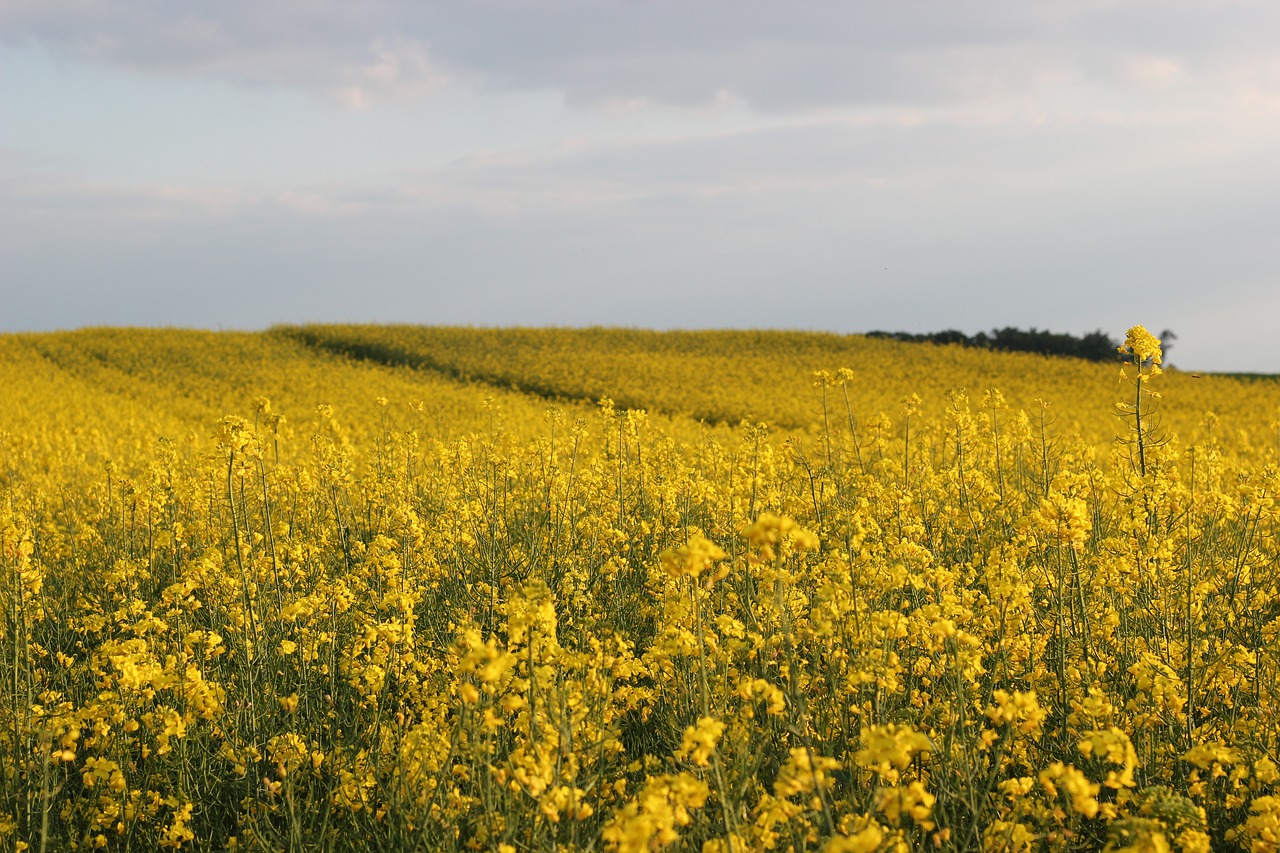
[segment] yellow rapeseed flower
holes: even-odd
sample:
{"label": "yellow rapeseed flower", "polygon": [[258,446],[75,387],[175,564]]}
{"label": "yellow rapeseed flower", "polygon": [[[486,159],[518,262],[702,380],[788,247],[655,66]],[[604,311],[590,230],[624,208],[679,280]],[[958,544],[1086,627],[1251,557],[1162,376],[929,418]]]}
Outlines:
{"label": "yellow rapeseed flower", "polygon": [[677,758],[686,758],[699,767],[708,767],[710,757],[714,751],[725,728],[724,724],[714,718],[704,716],[699,719],[697,724],[686,728],[681,743],[675,754]]}
{"label": "yellow rapeseed flower", "polygon": [[712,565],[725,559],[727,554],[713,542],[699,534],[693,534],[686,543],[680,546],[668,549],[660,555],[663,567],[669,576],[675,578],[687,576],[697,579],[701,573],[710,569]]}
{"label": "yellow rapeseed flower", "polygon": [[1160,365],[1162,361],[1162,348],[1160,340],[1148,332],[1145,327],[1139,325],[1130,328],[1126,335],[1126,339],[1119,349],[1120,353],[1134,356],[1140,362],[1144,363],[1148,361],[1155,365]]}

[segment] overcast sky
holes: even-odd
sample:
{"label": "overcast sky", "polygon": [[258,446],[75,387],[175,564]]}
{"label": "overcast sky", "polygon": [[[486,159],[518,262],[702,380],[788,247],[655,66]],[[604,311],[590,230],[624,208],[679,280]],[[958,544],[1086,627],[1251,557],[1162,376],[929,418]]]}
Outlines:
{"label": "overcast sky", "polygon": [[776,327],[841,331],[980,329],[1011,325],[1081,333],[1100,328],[1118,337],[1133,323],[1179,334],[1172,361],[1186,369],[1280,371],[1280,3],[1201,0],[769,0],[2,0],[0,13],[0,330],[38,330],[108,324],[259,328],[282,321],[384,321],[492,325],[625,325],[663,328]]}

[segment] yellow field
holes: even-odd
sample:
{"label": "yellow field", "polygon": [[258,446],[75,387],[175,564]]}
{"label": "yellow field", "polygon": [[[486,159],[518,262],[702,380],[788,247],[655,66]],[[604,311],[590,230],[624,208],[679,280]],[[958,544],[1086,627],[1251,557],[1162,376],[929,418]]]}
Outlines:
{"label": "yellow field", "polygon": [[1280,850],[1280,545],[1277,522],[1280,385],[1157,371],[1155,340],[1135,331],[1129,367],[809,333],[502,330],[317,325],[252,334],[120,329],[0,337],[0,836],[5,849],[572,850]]}

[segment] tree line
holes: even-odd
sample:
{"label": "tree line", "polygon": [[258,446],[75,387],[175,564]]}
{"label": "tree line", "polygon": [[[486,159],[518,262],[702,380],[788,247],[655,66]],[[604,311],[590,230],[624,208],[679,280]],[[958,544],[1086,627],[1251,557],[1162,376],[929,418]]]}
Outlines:
{"label": "tree line", "polygon": [[[1014,327],[1005,327],[989,332],[981,331],[971,336],[954,329],[922,334],[903,332],[873,331],[866,333],[867,337],[918,343],[951,344],[993,350],[1036,353],[1049,356],[1068,356],[1094,361],[1106,361],[1119,360],[1118,347],[1120,343],[1103,331],[1099,330],[1078,336],[1067,333],[1058,333],[1032,328],[1025,330]],[[1171,347],[1170,340],[1176,336],[1167,331],[1163,335],[1166,353]]]}

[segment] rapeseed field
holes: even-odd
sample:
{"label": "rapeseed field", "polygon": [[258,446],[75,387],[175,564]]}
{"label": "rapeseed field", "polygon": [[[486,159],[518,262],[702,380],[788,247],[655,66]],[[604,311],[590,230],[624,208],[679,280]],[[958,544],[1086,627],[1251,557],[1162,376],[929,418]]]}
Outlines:
{"label": "rapeseed field", "polygon": [[1139,851],[1280,850],[1280,529],[1280,385],[1164,371],[1160,341],[1135,326],[1113,365],[807,333],[309,326],[250,333],[107,329],[0,337],[0,844],[15,850],[528,850]]}

